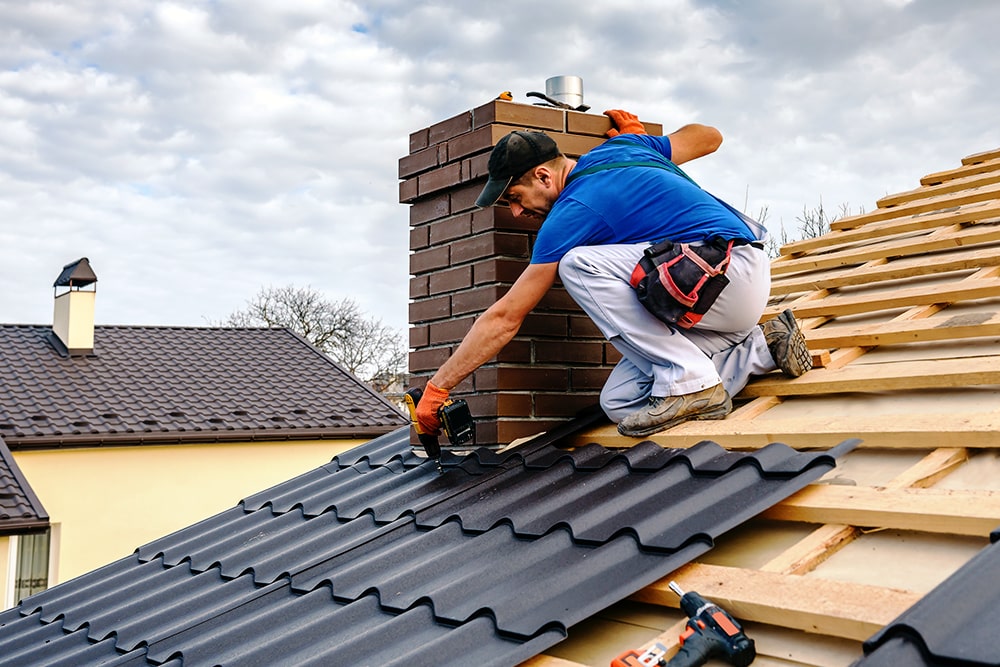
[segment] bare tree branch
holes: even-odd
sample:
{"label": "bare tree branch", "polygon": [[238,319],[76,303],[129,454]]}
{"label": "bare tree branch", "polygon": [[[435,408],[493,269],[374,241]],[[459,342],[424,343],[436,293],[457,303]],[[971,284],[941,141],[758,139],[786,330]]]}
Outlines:
{"label": "bare tree branch", "polygon": [[235,311],[221,322],[221,326],[248,327],[260,326],[273,327],[286,327],[294,331],[378,391],[384,393],[401,384],[406,367],[407,352],[402,333],[391,328],[380,320],[366,316],[353,299],[330,300],[311,287],[302,288],[290,285],[283,287],[264,287],[249,301],[245,309]]}

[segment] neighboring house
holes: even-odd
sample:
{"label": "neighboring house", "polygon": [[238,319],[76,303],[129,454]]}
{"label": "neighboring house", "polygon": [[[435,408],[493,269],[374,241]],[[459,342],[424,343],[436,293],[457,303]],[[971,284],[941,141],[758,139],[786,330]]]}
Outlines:
{"label": "neighboring house", "polygon": [[93,326],[96,278],[86,257],[67,266],[57,280],[53,325],[0,325],[0,529],[0,606],[10,606],[23,596],[81,574],[133,551],[139,544],[228,508],[234,500],[329,461],[334,455],[408,422],[396,408],[288,329]]}
{"label": "neighboring house", "polygon": [[[749,383],[727,420],[684,423],[637,444],[592,410],[566,422],[581,406],[592,406],[615,354],[557,288],[509,347],[454,392],[472,404],[481,444],[513,445],[505,450],[444,457],[444,472],[414,454],[405,427],[367,442],[300,476],[239,500],[210,518],[141,545],[135,552],[0,613],[0,659],[21,667],[59,664],[180,665],[523,665],[533,667],[605,667],[615,656],[658,640],[674,648],[685,624],[670,579],[727,607],[756,641],[759,665],[832,667],[897,665],[983,667],[1000,665],[992,641],[1000,607],[1000,552],[989,544],[1000,517],[1000,149],[968,157],[955,169],[926,176],[917,190],[884,198],[875,211],[836,222],[830,235],[787,245],[773,265],[772,300],[766,318],[790,306],[803,322],[817,367],[794,381],[775,374]],[[401,198],[412,203],[411,368],[418,381],[448,354],[472,318],[509,285],[527,257],[532,229],[502,210],[473,210],[490,146],[514,126],[547,129],[571,155],[602,139],[606,117],[496,101],[411,135],[411,155],[401,161]]]}

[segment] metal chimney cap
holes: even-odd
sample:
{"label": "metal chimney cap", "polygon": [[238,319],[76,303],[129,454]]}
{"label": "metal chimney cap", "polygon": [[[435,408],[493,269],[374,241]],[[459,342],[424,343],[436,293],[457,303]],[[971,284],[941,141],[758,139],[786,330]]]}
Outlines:
{"label": "metal chimney cap", "polygon": [[53,284],[54,287],[82,287],[97,282],[97,277],[91,267],[88,258],[84,257],[80,259],[64,266],[62,271]]}

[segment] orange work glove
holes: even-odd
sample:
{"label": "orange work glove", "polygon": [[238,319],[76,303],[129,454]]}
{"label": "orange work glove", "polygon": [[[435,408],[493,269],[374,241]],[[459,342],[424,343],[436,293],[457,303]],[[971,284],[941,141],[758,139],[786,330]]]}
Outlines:
{"label": "orange work glove", "polygon": [[629,134],[647,134],[643,125],[636,115],[623,110],[607,110],[603,112],[612,120],[612,128],[606,132],[606,136],[612,138],[622,133]]}
{"label": "orange work glove", "polygon": [[417,421],[421,431],[426,434],[437,436],[441,434],[441,423],[437,413],[449,396],[449,391],[440,388],[428,381],[424,387],[423,394],[416,408]]}

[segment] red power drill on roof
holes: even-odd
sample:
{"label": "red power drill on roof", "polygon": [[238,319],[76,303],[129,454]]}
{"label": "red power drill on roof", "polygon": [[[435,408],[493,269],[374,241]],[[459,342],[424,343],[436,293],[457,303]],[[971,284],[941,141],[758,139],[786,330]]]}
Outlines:
{"label": "red power drill on roof", "polygon": [[726,612],[695,592],[686,593],[672,580],[668,585],[681,599],[681,608],[689,618],[684,631],[680,637],[681,649],[669,661],[665,660],[666,647],[658,643],[643,652],[631,650],[613,660],[610,667],[697,667],[706,663],[710,658],[717,657],[736,667],[746,667],[754,661],[756,654],[754,641],[746,636],[740,624]]}

